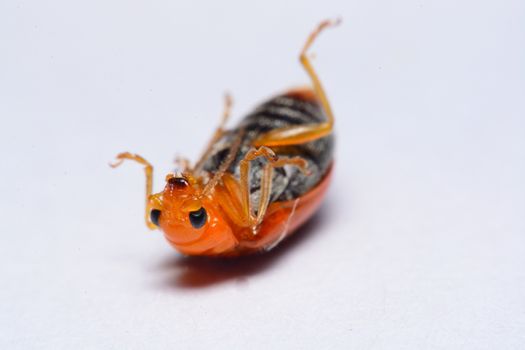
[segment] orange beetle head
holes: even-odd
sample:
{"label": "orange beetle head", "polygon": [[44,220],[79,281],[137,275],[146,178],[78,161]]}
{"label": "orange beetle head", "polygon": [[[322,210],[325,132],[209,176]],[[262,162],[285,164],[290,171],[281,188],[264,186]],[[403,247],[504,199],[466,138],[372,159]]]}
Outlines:
{"label": "orange beetle head", "polygon": [[169,243],[182,253],[190,255],[197,255],[218,254],[228,251],[236,245],[236,239],[228,222],[224,220],[223,214],[212,195],[203,195],[201,182],[197,181],[190,175],[178,176],[168,175],[164,191],[155,196],[159,199],[152,204],[151,217],[151,222],[160,227]]}

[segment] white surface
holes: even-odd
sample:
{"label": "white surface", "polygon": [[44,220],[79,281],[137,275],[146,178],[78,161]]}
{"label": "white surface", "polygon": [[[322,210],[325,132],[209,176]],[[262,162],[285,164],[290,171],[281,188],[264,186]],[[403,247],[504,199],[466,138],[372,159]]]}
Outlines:
{"label": "white surface", "polygon": [[[4,1],[0,3],[0,141],[2,172],[0,208],[0,349],[185,349],[189,348],[432,349],[521,349],[525,348],[525,6],[523,1],[406,1],[290,2],[267,1],[249,5],[239,1],[191,2],[69,1]],[[143,171],[132,163],[113,171],[106,165],[118,151],[129,150],[142,154],[156,166],[157,190],[176,153],[196,158],[219,119],[224,89],[232,91],[236,100],[234,122],[264,98],[289,86],[309,82],[297,62],[297,53],[306,35],[320,19],[340,14],[345,24],[323,35],[315,47],[317,68],[336,110],[338,143],[336,177],[321,215],[295,238],[267,256],[224,263],[182,258],[165,243],[159,232],[149,233],[142,223]]]}

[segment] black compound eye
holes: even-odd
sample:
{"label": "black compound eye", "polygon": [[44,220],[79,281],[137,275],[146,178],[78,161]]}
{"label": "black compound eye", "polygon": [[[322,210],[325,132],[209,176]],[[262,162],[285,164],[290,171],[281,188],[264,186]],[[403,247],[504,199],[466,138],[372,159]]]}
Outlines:
{"label": "black compound eye", "polygon": [[157,209],[152,209],[150,213],[150,218],[151,222],[157,226],[159,226],[159,220],[161,213],[161,211]]}
{"label": "black compound eye", "polygon": [[202,206],[201,208],[195,211],[190,212],[189,214],[189,218],[191,223],[194,228],[198,229],[202,227],[206,223],[207,219],[207,215],[206,211]]}

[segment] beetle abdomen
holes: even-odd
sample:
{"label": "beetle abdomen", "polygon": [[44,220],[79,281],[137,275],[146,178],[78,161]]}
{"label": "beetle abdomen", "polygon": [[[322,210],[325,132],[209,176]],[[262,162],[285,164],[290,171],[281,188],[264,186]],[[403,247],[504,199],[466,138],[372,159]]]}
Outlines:
{"label": "beetle abdomen", "polygon": [[[291,93],[275,97],[262,104],[242,120],[237,127],[227,132],[214,146],[213,151],[205,161],[203,169],[211,173],[215,172],[227,156],[235,136],[244,129],[243,141],[240,148],[228,171],[239,177],[239,163],[252,146],[253,141],[261,135],[271,130],[289,126],[308,124],[315,124],[326,121],[326,117],[317,101],[308,89],[301,93]],[[310,176],[306,176],[297,168],[289,166],[275,169],[272,182],[271,202],[290,200],[301,196],[317,185],[325,175],[332,161],[334,140],[333,133],[317,140],[298,145],[271,147],[278,156],[299,156],[307,161]],[[250,177],[250,183],[251,199],[254,204],[258,202],[260,187],[260,179],[265,160],[260,158],[251,162]]]}

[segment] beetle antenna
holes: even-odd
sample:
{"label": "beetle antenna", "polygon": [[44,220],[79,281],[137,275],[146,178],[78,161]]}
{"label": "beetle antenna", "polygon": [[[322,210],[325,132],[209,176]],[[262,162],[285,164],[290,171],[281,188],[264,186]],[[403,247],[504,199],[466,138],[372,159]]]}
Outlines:
{"label": "beetle antenna", "polygon": [[155,229],[157,227],[150,220],[150,216],[151,205],[150,198],[152,197],[153,181],[153,166],[146,160],[141,156],[137,154],[133,154],[129,152],[122,152],[116,156],[116,161],[109,164],[113,169],[119,166],[126,160],[131,160],[136,162],[144,166],[144,170],[146,178],[145,191],[145,221],[147,226],[151,229]]}
{"label": "beetle antenna", "polygon": [[207,156],[209,155],[212,150],[215,143],[224,135],[225,131],[226,124],[231,114],[232,104],[233,106],[233,100],[230,93],[226,92],[224,96],[224,108],[222,116],[221,121],[214,134],[208,144],[204,152],[196,163],[193,169],[195,175],[198,175],[201,171]]}

